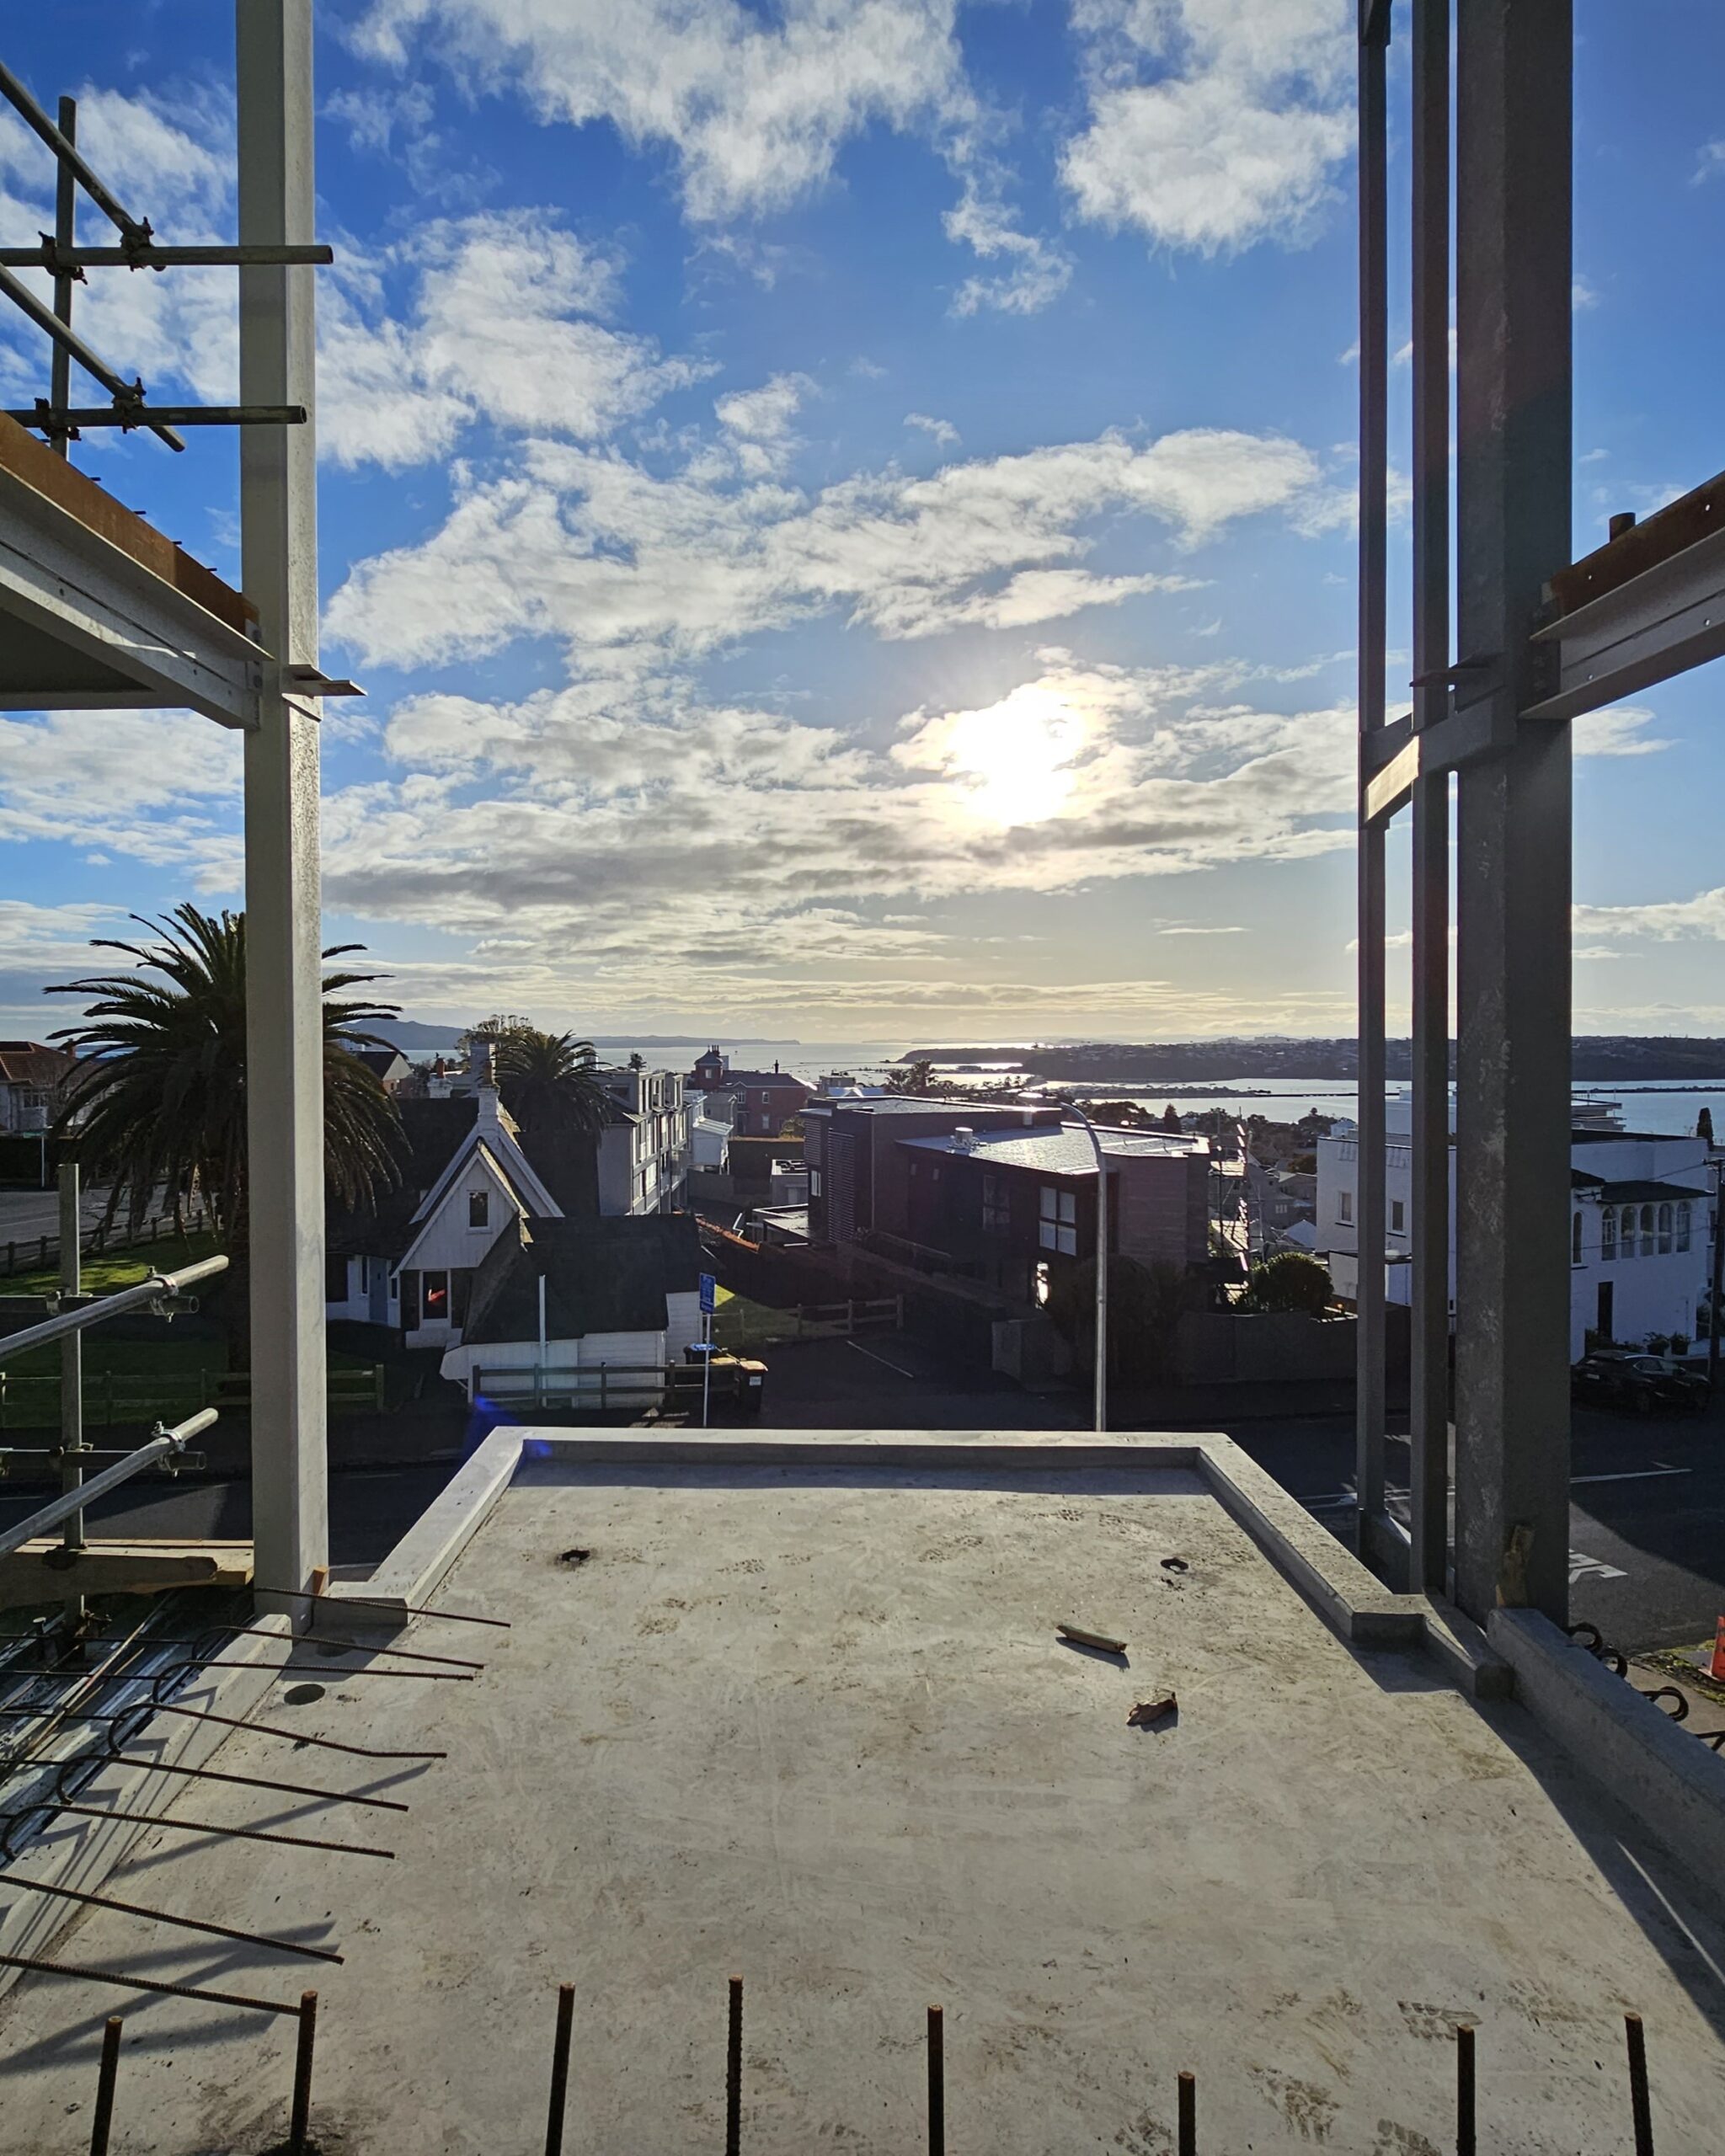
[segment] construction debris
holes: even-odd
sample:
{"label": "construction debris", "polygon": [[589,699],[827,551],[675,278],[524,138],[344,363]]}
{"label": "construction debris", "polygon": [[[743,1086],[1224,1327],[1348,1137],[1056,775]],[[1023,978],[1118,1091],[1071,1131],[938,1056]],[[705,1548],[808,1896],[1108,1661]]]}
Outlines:
{"label": "construction debris", "polygon": [[1178,1700],[1175,1694],[1171,1691],[1154,1699],[1135,1703],[1126,1717],[1129,1726],[1149,1728],[1167,1716],[1178,1711]]}
{"label": "construction debris", "polygon": [[1068,1643],[1121,1657],[1127,1653],[1127,1643],[1123,1640],[1092,1631],[1071,1624],[1060,1623],[1056,1629],[1060,1636]]}

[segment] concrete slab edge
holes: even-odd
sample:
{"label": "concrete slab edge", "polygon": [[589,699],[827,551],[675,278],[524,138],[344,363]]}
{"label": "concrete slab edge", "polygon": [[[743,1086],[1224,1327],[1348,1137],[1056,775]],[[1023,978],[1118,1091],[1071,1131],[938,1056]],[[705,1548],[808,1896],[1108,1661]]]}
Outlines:
{"label": "concrete slab edge", "polygon": [[1725,1762],[1536,1611],[1503,1608],[1492,1612],[1487,1626],[1489,1641],[1514,1670],[1516,1696],[1543,1730],[1562,1747],[1578,1767],[1627,1807],[1679,1860],[1696,1871],[1712,1871],[1725,1832]]}
{"label": "concrete slab edge", "polygon": [[521,1470],[537,1463],[682,1467],[701,1465],[748,1468],[964,1470],[1196,1469],[1213,1494],[1290,1583],[1338,1636],[1357,1646],[1420,1646],[1433,1653],[1450,1680],[1471,1696],[1508,1696],[1512,1673],[1461,1612],[1418,1596],[1393,1594],[1231,1438],[1219,1433],[944,1433],[918,1437],[898,1432],[782,1433],[770,1436],[636,1428],[592,1430],[548,1426],[496,1428],[377,1570],[366,1579],[334,1582],[314,1621],[326,1629],[400,1630],[438,1583]]}
{"label": "concrete slab edge", "polygon": [[425,1602],[486,1519],[513,1479],[526,1442],[539,1433],[510,1425],[494,1428],[375,1572],[364,1579],[337,1578],[312,1608],[311,1630],[340,1634],[360,1630],[396,1631],[411,1623],[410,1609]]}
{"label": "concrete slab edge", "polygon": [[[86,1913],[82,1906],[56,1896],[30,1892],[27,1882],[37,1881],[97,1893],[151,1829],[150,1826],[66,1815],[0,1874],[0,1953],[51,1958],[55,1941]],[[175,1703],[244,1720],[263,1700],[292,1647],[292,1630],[286,1617],[259,1617],[265,1633],[237,1636],[223,1650],[227,1658],[248,1667],[205,1671],[200,1679],[176,1695]],[[79,1801],[153,1814],[169,1814],[195,1784],[117,1762],[93,1781]],[[231,1732],[220,1724],[201,1723],[180,1716],[161,1716],[149,1724],[141,1751],[157,1762],[195,1766],[204,1765]],[[221,1911],[190,1905],[183,1894],[172,1899],[174,1913],[221,1920]],[[26,1972],[0,1967],[0,1997]],[[156,1895],[143,1886],[125,1892],[121,1897],[150,1903]]]}

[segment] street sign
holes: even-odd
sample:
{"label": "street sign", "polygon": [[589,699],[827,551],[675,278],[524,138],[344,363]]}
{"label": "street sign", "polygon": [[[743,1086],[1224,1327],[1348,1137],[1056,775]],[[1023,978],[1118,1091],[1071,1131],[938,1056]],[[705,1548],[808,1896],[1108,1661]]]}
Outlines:
{"label": "street sign", "polygon": [[711,1314],[717,1309],[718,1293],[716,1278],[708,1273],[699,1275],[699,1307],[703,1313]]}

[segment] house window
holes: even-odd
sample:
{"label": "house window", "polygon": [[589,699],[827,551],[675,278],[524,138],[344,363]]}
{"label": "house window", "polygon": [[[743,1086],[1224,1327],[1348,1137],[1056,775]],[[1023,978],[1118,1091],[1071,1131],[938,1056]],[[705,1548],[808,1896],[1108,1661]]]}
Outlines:
{"label": "house window", "polygon": [[764,1113],[760,1116],[759,1121],[761,1132],[770,1135],[772,1129],[772,1119],[769,1114]]}
{"label": "house window", "polygon": [[984,1233],[1000,1235],[1010,1232],[1011,1214],[1009,1187],[1006,1177],[985,1171],[982,1179],[980,1226]]}
{"label": "house window", "polygon": [[483,1230],[489,1227],[489,1193],[485,1189],[468,1193],[469,1229]]}
{"label": "house window", "polygon": [[809,1171],[809,1194],[811,1198],[819,1198],[822,1194],[822,1172],[820,1169],[810,1167]]}
{"label": "house window", "polygon": [[1391,1199],[1390,1206],[1390,1225],[1392,1232],[1402,1233],[1405,1228],[1405,1202],[1399,1199]]}
{"label": "house window", "polygon": [[449,1273],[441,1270],[424,1272],[420,1277],[421,1295],[420,1326],[425,1326],[448,1323],[450,1315]]}
{"label": "house window", "polygon": [[1606,1261],[1616,1260],[1617,1244],[1617,1214],[1615,1208],[1605,1207],[1601,1213],[1601,1259]]}
{"label": "house window", "polygon": [[325,1303],[344,1304],[348,1299],[349,1261],[345,1255],[327,1252],[325,1264]]}
{"label": "house window", "polygon": [[421,1323],[421,1275],[417,1270],[409,1269],[400,1273],[400,1317],[403,1329],[408,1331],[417,1330]]}
{"label": "house window", "polygon": [[1579,1210],[1575,1210],[1572,1218],[1572,1241],[1571,1260],[1573,1266],[1582,1264],[1583,1244],[1583,1219]]}
{"label": "house window", "polygon": [[1338,1217],[1340,1223],[1351,1224],[1354,1218],[1354,1193],[1350,1191],[1343,1190],[1338,1193]]}
{"label": "house window", "polygon": [[1039,1243],[1041,1247],[1063,1255],[1076,1255],[1077,1240],[1076,1192],[1044,1185],[1039,1189]]}
{"label": "house window", "polygon": [[449,1315],[451,1325],[458,1329],[465,1325],[468,1313],[472,1281],[473,1276],[473,1268],[457,1268],[450,1273],[450,1298]]}
{"label": "house window", "polygon": [[1641,1256],[1645,1257],[1655,1254],[1654,1225],[1654,1211],[1651,1203],[1642,1206],[1640,1215]]}
{"label": "house window", "polygon": [[1626,1260],[1633,1258],[1635,1252],[1636,1214],[1634,1207],[1626,1206],[1622,1209],[1621,1219],[1621,1255]]}
{"label": "house window", "polygon": [[1049,1269],[1046,1262],[1039,1261],[1034,1264],[1033,1277],[1033,1299],[1039,1307],[1045,1306],[1049,1299],[1050,1289]]}
{"label": "house window", "polygon": [[1658,1209],[1658,1249],[1660,1255],[1671,1254],[1673,1248],[1674,1216],[1672,1205],[1668,1202],[1660,1204]]}
{"label": "house window", "polygon": [[1676,1250],[1681,1253],[1687,1253],[1691,1248],[1691,1208],[1687,1201],[1679,1203],[1676,1210]]}

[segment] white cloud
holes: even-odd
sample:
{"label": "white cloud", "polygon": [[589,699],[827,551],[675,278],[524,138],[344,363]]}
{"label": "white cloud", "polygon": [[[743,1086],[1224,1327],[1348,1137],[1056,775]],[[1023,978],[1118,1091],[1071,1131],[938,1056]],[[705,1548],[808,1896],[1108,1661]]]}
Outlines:
{"label": "white cloud", "polygon": [[1701,184],[1711,179],[1725,176],[1725,138],[1710,141],[1702,146],[1697,155],[1696,165],[1691,178],[1691,184]]}
{"label": "white cloud", "polygon": [[1057,246],[1017,230],[1000,200],[1004,179],[988,146],[1003,124],[981,105],[968,82],[955,28],[956,0],[784,0],[773,19],[740,0],[633,0],[628,7],[568,5],[566,0],[376,0],[349,39],[366,55],[405,70],[420,37],[429,38],[468,86],[519,91],[548,122],[610,122],[631,145],[665,152],[674,163],[685,214],[696,225],[713,227],[780,211],[831,181],[843,144],[879,125],[930,140],[960,180],[961,201],[945,220],[948,237],[1002,265],[1001,274],[969,278],[955,297],[956,312],[1037,310],[1064,289],[1071,267]]}
{"label": "white cloud", "polygon": [[1725,887],[1715,887],[1685,900],[1608,906],[1577,904],[1573,910],[1573,931],[1578,937],[1637,938],[1663,942],[1689,941],[1725,942]]}
{"label": "white cloud", "polygon": [[464,428],[478,420],[595,440],[710,371],[705,365],[660,356],[651,340],[606,326],[619,283],[615,262],[562,228],[551,213],[521,210],[434,221],[385,257],[386,268],[406,268],[416,285],[409,318],[397,321],[378,309],[374,291],[326,285],[321,328],[319,445],[345,466],[371,461],[393,469],[446,455]]}
{"label": "white cloud", "polygon": [[[1125,876],[1190,873],[1236,861],[1297,859],[1352,845],[1353,720],[1345,709],[1282,715],[1221,700],[1247,677],[1237,664],[1190,670],[1088,665],[1052,648],[1033,675],[991,705],[907,712],[884,752],[834,728],[743,707],[702,704],[679,684],[588,683],[506,703],[440,695],[409,698],[390,717],[388,780],[339,790],[325,804],[326,902],[344,912],[478,939],[473,979],[518,988],[526,1006],[553,981],[589,1008],[786,1007],[805,992],[814,1004],[879,1000],[903,1008],[1044,1007],[1021,941],[905,920],[906,905],[982,893],[1059,893]],[[1178,919],[1155,924],[1173,934],[1235,932]],[[1081,979],[1072,1008],[1095,1009]]]}
{"label": "white cloud", "polygon": [[1312,236],[1319,213],[1332,198],[1332,173],[1352,149],[1353,122],[1346,103],[1354,46],[1351,0],[1276,0],[1275,6],[1241,6],[1238,0],[1074,0],[1073,26],[1089,50],[1090,123],[1065,146],[1061,173],[1081,216],[1109,227],[1135,226],[1159,244],[1215,254],[1270,239],[1295,245]]}
{"label": "white cloud", "polygon": [[516,87],[547,116],[579,125],[606,119],[632,142],[666,148],[676,161],[686,210],[698,222],[782,208],[828,178],[842,141],[877,121],[903,130],[969,117],[971,104],[954,31],[953,0],[790,0],[775,23],[735,0],[633,0],[628,7],[567,6],[563,0],[377,0],[353,36],[362,50],[400,67],[407,65],[416,31],[434,31],[443,51],[485,88]]}
{"label": "white cloud", "polygon": [[1576,756],[1600,757],[1637,756],[1660,752],[1674,745],[1670,740],[1648,736],[1643,730],[1656,721],[1656,714],[1648,707],[1616,706],[1583,714],[1572,723],[1572,750]]}
{"label": "white cloud", "polygon": [[943,226],[948,238],[969,245],[983,260],[1003,263],[1003,273],[993,275],[974,275],[964,281],[953,299],[953,312],[964,317],[987,309],[1012,313],[1033,313],[1051,303],[1069,284],[1072,264],[1064,251],[1037,237],[1018,230],[1005,205],[968,180],[960,203],[943,216]]}
{"label": "white cloud", "polygon": [[239,847],[232,814],[241,792],[240,738],[187,713],[127,710],[60,712],[43,717],[0,715],[0,843],[60,842],[83,852],[94,849],[189,873],[207,888],[232,889],[238,879]]}
{"label": "white cloud", "polygon": [[904,424],[908,427],[914,427],[927,433],[937,446],[943,448],[956,446],[961,438],[957,426],[945,419],[913,412],[905,415]]}
{"label": "white cloud", "polygon": [[583,670],[690,656],[837,608],[889,637],[921,636],[966,621],[1045,619],[1128,589],[1015,582],[1024,570],[1075,569],[1092,544],[1084,526],[1109,511],[1151,518],[1194,545],[1237,519],[1268,511],[1304,515],[1319,485],[1317,461],[1303,446],[1281,437],[1194,428],[1137,443],[1120,435],[946,467],[929,477],[863,473],[809,494],[748,475],[734,485],[705,460],[664,478],[611,451],[534,442],[511,473],[474,486],[431,538],[358,564],[328,605],[328,632],[370,664],[411,665],[498,650],[522,635],[562,635]]}

